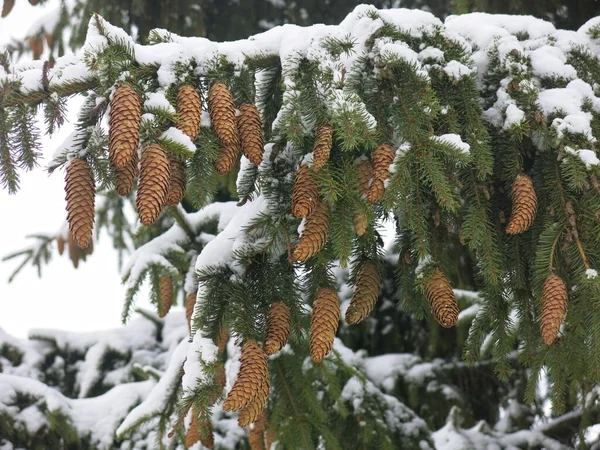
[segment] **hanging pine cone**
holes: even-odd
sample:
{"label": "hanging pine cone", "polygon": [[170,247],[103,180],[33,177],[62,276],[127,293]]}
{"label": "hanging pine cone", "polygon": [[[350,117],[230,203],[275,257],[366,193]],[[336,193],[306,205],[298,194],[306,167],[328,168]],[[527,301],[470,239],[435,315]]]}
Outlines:
{"label": "hanging pine cone", "polygon": [[139,172],[138,164],[139,162],[138,152],[136,151],[129,162],[124,167],[120,168],[114,167],[115,175],[115,185],[118,195],[123,196],[127,196],[132,191],[134,184]]}
{"label": "hanging pine cone", "polygon": [[198,413],[194,407],[192,410],[192,415],[191,422],[186,432],[185,445],[186,448],[190,448],[200,440],[200,420],[198,416]]}
{"label": "hanging pine cone", "polygon": [[116,168],[122,168],[130,162],[138,148],[140,137],[141,103],[139,96],[133,88],[126,84],[122,84],[115,89],[110,104],[109,135],[109,150],[111,161]]}
{"label": "hanging pine cone", "polygon": [[323,125],[318,127],[315,133],[315,140],[313,150],[313,169],[315,172],[319,170],[328,162],[332,145],[333,129],[330,125]]}
{"label": "hanging pine cone", "polygon": [[10,13],[14,6],[15,2],[15,0],[4,0],[3,3],[2,11],[0,17],[5,18]]}
{"label": "hanging pine cone", "polygon": [[160,304],[158,310],[158,316],[161,318],[165,317],[168,313],[173,303],[173,286],[171,278],[166,275],[160,278],[159,288],[159,292]]}
{"label": "hanging pine cone", "polygon": [[199,132],[201,121],[201,100],[196,90],[190,85],[180,86],[177,97],[177,106],[176,110],[180,120],[176,126],[194,142]]}
{"label": "hanging pine cone", "polygon": [[511,195],[513,205],[509,222],[505,232],[512,235],[522,233],[528,230],[531,226],[535,218],[537,207],[537,198],[531,178],[523,174],[517,178],[513,184]]}
{"label": "hanging pine cone", "polygon": [[68,165],[66,170],[65,181],[67,220],[69,225],[69,229],[80,248],[87,248],[92,232],[94,222],[95,208],[95,184],[93,175],[87,163],[83,160],[79,158],[74,158]]}
{"label": "hanging pine cone", "polygon": [[290,312],[287,306],[282,302],[276,302],[272,304],[267,317],[267,330],[264,343],[264,350],[267,355],[271,355],[277,353],[282,347],[286,345],[290,332]]}
{"label": "hanging pine cone", "polygon": [[329,230],[329,217],[330,213],[327,205],[324,201],[319,201],[316,206],[313,212],[305,219],[306,223],[292,256],[294,261],[303,261],[320,252],[325,245],[327,241]]}
{"label": "hanging pine cone", "polygon": [[167,156],[162,148],[157,144],[152,144],[145,147],[142,151],[140,170],[140,175],[136,203],[141,223],[146,226],[151,225],[158,217],[166,201],[170,180],[170,165]]}
{"label": "hanging pine cone", "polygon": [[234,411],[242,409],[246,406],[258,395],[263,383],[267,382],[268,378],[268,371],[267,356],[260,347],[254,340],[249,340],[244,343],[241,354],[241,364],[238,376],[231,390],[228,394],[223,404],[223,411]]}
{"label": "hanging pine cone", "polygon": [[269,424],[268,422],[267,428],[264,434],[265,438],[265,448],[266,450],[270,450],[272,445],[277,439],[277,431],[275,427],[271,421]]}
{"label": "hanging pine cone", "polygon": [[332,349],[340,318],[340,302],[337,294],[334,290],[327,288],[323,288],[319,290],[316,300],[313,305],[310,330],[310,351],[313,361],[317,363],[321,362],[324,358]]}
{"label": "hanging pine cone", "polygon": [[542,309],[540,323],[540,330],[544,341],[547,345],[551,345],[557,336],[560,326],[566,313],[568,302],[568,296],[567,289],[561,278],[551,273],[544,282],[542,289]]}
{"label": "hanging pine cone", "polygon": [[65,240],[61,233],[60,235],[56,236],[57,248],[59,255],[63,255],[65,247]]}
{"label": "hanging pine cone", "polygon": [[348,324],[357,324],[363,321],[371,312],[376,304],[380,288],[380,278],[376,264],[370,261],[363,261],[361,264],[357,274],[354,291],[350,304],[345,315],[345,319]]}
{"label": "hanging pine cone", "polygon": [[374,174],[373,167],[369,160],[364,160],[358,164],[358,184],[359,190],[364,196],[368,195],[369,190]]}
{"label": "hanging pine cone", "polygon": [[167,195],[166,203],[170,205],[175,206],[179,204],[183,198],[185,194],[187,182],[187,175],[185,163],[179,159],[170,155],[169,158],[170,172],[169,189]]}
{"label": "hanging pine cone", "polygon": [[267,424],[267,418],[266,413],[264,410],[259,416],[255,422],[249,427],[248,434],[248,438],[249,442],[250,450],[266,450],[267,448],[265,442],[265,431]]}
{"label": "hanging pine cone", "polygon": [[392,147],[387,144],[382,144],[375,148],[372,153],[373,167],[373,180],[370,186],[367,198],[369,202],[373,203],[381,199],[385,190],[385,182],[389,176],[389,167],[392,163],[394,161],[395,153]]}
{"label": "hanging pine cone", "polygon": [[227,145],[221,147],[218,158],[215,162],[216,172],[220,175],[224,175],[231,171],[235,165],[237,161],[238,153],[238,145],[233,145],[227,146]]}
{"label": "hanging pine cone", "polygon": [[266,376],[262,381],[258,390],[254,397],[244,408],[240,410],[238,418],[238,425],[241,427],[245,427],[256,421],[264,410],[268,397],[270,386],[270,378],[267,372]]}
{"label": "hanging pine cone", "polygon": [[69,257],[72,263],[74,268],[77,269],[79,264],[79,260],[85,260],[85,254],[79,246],[75,241],[71,232],[69,232],[67,242],[69,254]]}
{"label": "hanging pine cone", "polygon": [[250,103],[244,103],[239,107],[240,115],[238,118],[238,126],[242,149],[244,154],[253,164],[257,166],[261,164],[264,150],[264,139],[260,114],[256,106]]}
{"label": "hanging pine cone", "polygon": [[367,216],[364,214],[360,213],[355,216],[353,226],[354,224],[354,229],[356,233],[359,236],[363,236],[366,232],[368,227],[368,223]]}
{"label": "hanging pine cone", "polygon": [[208,97],[208,105],[211,121],[217,135],[221,143],[225,146],[233,147],[237,149],[239,146],[239,140],[234,102],[230,91],[227,86],[223,83],[218,82],[213,84],[210,89]]}
{"label": "hanging pine cone", "polygon": [[191,323],[196,301],[197,291],[195,291],[188,294],[185,299],[185,303],[186,321],[188,325],[188,329],[191,333]]}
{"label": "hanging pine cone", "polygon": [[458,305],[452,288],[444,273],[438,270],[432,275],[425,292],[426,298],[428,299],[432,313],[440,325],[447,328],[453,326],[457,323],[459,312]]}
{"label": "hanging pine cone", "polygon": [[318,196],[318,187],[311,173],[310,168],[306,165],[301,165],[298,169],[296,173],[292,197],[292,211],[295,217],[303,218],[310,214],[314,209],[319,199]]}

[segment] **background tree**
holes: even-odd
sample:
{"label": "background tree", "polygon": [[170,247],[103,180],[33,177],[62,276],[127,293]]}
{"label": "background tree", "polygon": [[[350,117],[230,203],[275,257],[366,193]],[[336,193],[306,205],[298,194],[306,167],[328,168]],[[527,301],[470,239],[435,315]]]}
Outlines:
{"label": "background tree", "polygon": [[[136,249],[124,268],[126,286],[125,319],[144,277],[150,280],[159,319],[149,313],[123,330],[92,338],[46,332],[32,332],[32,343],[3,338],[3,435],[10,445],[30,447],[66,442],[74,448],[153,448],[156,439],[172,448],[197,439],[224,448],[246,445],[246,439],[222,402],[224,365],[230,377],[227,393],[236,378],[241,343],[255,353],[243,354],[239,376],[256,395],[269,379],[268,421],[263,431],[259,420],[247,438],[251,446],[277,439],[280,447],[465,448],[561,448],[587,445],[583,431],[596,420],[597,281],[593,263],[598,257],[596,140],[599,100],[593,89],[598,81],[598,25],[593,20],[576,33],[557,32],[549,23],[528,19],[463,16],[442,23],[426,13],[381,11],[363,6],[323,37],[318,27],[283,35],[297,52],[282,53],[286,46],[272,47],[277,32],[227,47],[153,31],[146,48],[96,15],[92,18],[89,37],[79,58],[29,67],[3,59],[1,145],[3,183],[16,190],[17,164],[29,168],[35,160],[32,105],[43,105],[49,128],[61,123],[62,98],[84,91],[87,97],[75,131],[51,164],[51,170],[66,165],[70,232],[41,238],[24,256],[40,267],[54,244],[66,245],[74,262],[86,255],[94,183],[99,197],[96,228],[106,227],[117,242],[130,243]],[[212,203],[218,177],[236,162],[239,144],[245,152],[236,185],[240,203]],[[269,378],[258,367],[249,375],[243,365],[261,366],[263,358],[252,342],[284,342],[290,329],[290,343],[268,361]],[[555,419],[548,421],[536,388],[542,366],[548,368]],[[163,205],[180,184],[182,163],[187,171],[187,209]],[[136,205],[141,221],[154,223],[133,233],[131,183],[137,176],[137,156],[141,159]],[[114,421],[101,428],[98,419],[115,398],[128,393]],[[168,313],[173,300],[186,298],[190,319],[190,342],[184,318]],[[378,229],[393,211],[396,245],[383,243]],[[362,324],[342,327],[335,343],[337,291],[348,323]],[[563,287],[569,298],[569,310],[562,330]],[[97,412],[87,423],[80,411]],[[272,312],[281,301],[287,313]],[[463,346],[469,366],[460,361]],[[45,386],[58,386],[62,396]]]}

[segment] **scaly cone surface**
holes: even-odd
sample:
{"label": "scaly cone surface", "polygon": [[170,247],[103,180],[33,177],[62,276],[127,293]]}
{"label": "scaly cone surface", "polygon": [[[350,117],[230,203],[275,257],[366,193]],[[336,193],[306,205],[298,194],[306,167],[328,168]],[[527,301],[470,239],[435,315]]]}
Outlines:
{"label": "scaly cone surface", "polygon": [[158,316],[161,318],[165,317],[168,313],[173,303],[173,286],[172,281],[170,277],[165,275],[160,278],[159,288],[160,294],[160,304],[158,310]]}
{"label": "scaly cone surface", "polygon": [[358,184],[359,190],[363,195],[367,196],[368,194],[371,183],[374,173],[373,166],[369,160],[365,160],[358,163]]}
{"label": "scaly cone surface", "polygon": [[243,154],[256,166],[260,165],[262,161],[264,149],[264,139],[260,114],[256,106],[250,103],[244,103],[239,108],[240,114],[238,118],[238,126]]}
{"label": "scaly cone surface", "polygon": [[80,248],[87,248],[91,236],[94,223],[95,207],[95,186],[94,177],[91,170],[86,162],[79,158],[74,158],[69,164],[66,170],[65,181],[66,202],[67,218],[69,229]]}
{"label": "scaly cone surface", "polygon": [[235,165],[237,161],[239,147],[236,145],[225,145],[221,147],[218,158],[215,162],[216,172],[220,175],[224,175],[231,171]]}
{"label": "scaly cone surface", "polygon": [[290,332],[290,313],[288,307],[282,302],[276,302],[272,304],[267,317],[267,330],[264,342],[264,350],[267,355],[271,355],[277,352],[286,345]]}
{"label": "scaly cone surface", "polygon": [[426,289],[425,295],[429,302],[432,313],[440,325],[447,328],[456,325],[459,313],[459,308],[452,288],[446,276],[440,270],[433,273]]}
{"label": "scaly cone surface", "polygon": [[303,218],[309,215],[314,209],[319,199],[318,187],[312,175],[311,170],[307,165],[301,165],[296,172],[292,198],[292,211],[295,217]]}
{"label": "scaly cone surface", "polygon": [[188,325],[188,330],[191,331],[191,326],[192,318],[195,306],[197,294],[197,290],[186,295],[185,302],[186,321]]}
{"label": "scaly cone surface", "polygon": [[303,261],[313,256],[321,251],[327,241],[329,230],[329,222],[330,212],[327,204],[323,201],[319,201],[313,212],[305,219],[306,223],[292,256],[294,261]]}
{"label": "scaly cone surface", "polygon": [[554,341],[556,337],[567,310],[568,300],[567,288],[561,278],[554,274],[550,274],[544,282],[542,289],[542,307],[540,323],[540,330],[544,341],[547,345],[551,345]]}
{"label": "scaly cone surface", "polygon": [[146,226],[151,225],[159,216],[164,205],[165,205],[170,183],[170,166],[168,158],[163,149],[157,144],[150,144],[142,149],[142,154],[140,168],[140,176],[136,201],[138,213],[141,223]]}
{"label": "scaly cone surface", "polygon": [[208,101],[209,112],[212,124],[219,139],[222,145],[226,147],[233,147],[237,150],[240,146],[234,102],[229,88],[224,83],[218,82],[212,85],[209,92]]}
{"label": "scaly cone surface", "polygon": [[509,234],[520,234],[528,230],[532,225],[536,215],[537,207],[537,198],[531,178],[523,174],[517,178],[513,184],[511,195],[513,205],[508,225],[505,231]]}
{"label": "scaly cone surface", "polygon": [[315,172],[320,170],[325,165],[329,159],[332,145],[333,129],[330,125],[322,125],[317,128],[315,135],[315,140],[313,150],[313,169]]}
{"label": "scaly cone surface", "polygon": [[357,324],[363,321],[371,312],[376,304],[380,288],[380,278],[377,267],[372,261],[362,261],[356,277],[354,292],[344,318],[348,324]]}
{"label": "scaly cone surface", "polygon": [[369,202],[374,203],[382,198],[385,190],[385,182],[389,176],[389,166],[394,161],[395,153],[394,149],[389,144],[382,144],[375,148],[372,153],[373,169],[373,179],[370,185],[367,197]]}
{"label": "scaly cone surface", "polygon": [[169,189],[167,194],[166,203],[169,205],[175,206],[179,204],[185,195],[187,180],[187,175],[185,163],[180,159],[170,155],[169,158],[170,172]]}
{"label": "scaly cone surface", "polygon": [[337,292],[328,288],[323,288],[318,291],[317,297],[313,305],[310,330],[310,351],[313,361],[319,363],[332,349],[340,318],[340,301]]}
{"label": "scaly cone surface", "polygon": [[241,364],[238,376],[231,390],[228,394],[223,404],[223,410],[228,411],[233,411],[240,410],[248,405],[253,401],[255,396],[262,395],[262,386],[269,378],[268,371],[267,356],[255,340],[248,340],[243,344],[241,355]]}
{"label": "scaly cone surface", "polygon": [[135,181],[139,173],[139,159],[137,151],[135,151],[132,158],[123,168],[118,168],[114,167],[115,175],[115,186],[117,193],[121,196],[126,196],[132,191]]}
{"label": "scaly cone surface", "polygon": [[122,168],[129,164],[139,146],[140,138],[141,102],[139,97],[135,90],[130,86],[126,84],[122,84],[115,89],[110,104],[109,135],[109,151],[112,164],[118,169]]}
{"label": "scaly cone surface", "polygon": [[176,109],[179,119],[177,127],[193,141],[195,141],[200,129],[202,109],[200,96],[199,96],[197,91],[192,86],[184,85],[178,90]]}

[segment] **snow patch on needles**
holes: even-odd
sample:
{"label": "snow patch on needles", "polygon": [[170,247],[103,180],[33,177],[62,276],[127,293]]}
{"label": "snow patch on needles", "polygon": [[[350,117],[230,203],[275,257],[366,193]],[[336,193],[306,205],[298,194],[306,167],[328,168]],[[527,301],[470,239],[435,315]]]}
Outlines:
{"label": "snow patch on needles", "polygon": [[184,375],[182,381],[184,392],[191,394],[199,384],[202,384],[208,381],[208,376],[204,370],[206,365],[214,363],[217,359],[218,352],[218,348],[211,339],[202,337],[200,333],[196,333],[187,350],[187,358],[184,365]]}

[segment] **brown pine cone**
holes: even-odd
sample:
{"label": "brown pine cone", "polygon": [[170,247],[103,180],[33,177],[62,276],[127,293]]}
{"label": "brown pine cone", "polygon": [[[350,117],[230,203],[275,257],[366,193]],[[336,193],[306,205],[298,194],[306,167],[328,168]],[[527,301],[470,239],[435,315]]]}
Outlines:
{"label": "brown pine cone", "polygon": [[65,247],[65,240],[62,234],[61,234],[56,237],[57,247],[57,248],[59,255],[63,255]]}
{"label": "brown pine cone", "polygon": [[231,171],[235,165],[237,161],[238,153],[238,146],[231,145],[233,146],[222,146],[220,150],[218,158],[215,162],[216,172],[220,175],[224,175]]}
{"label": "brown pine cone", "polygon": [[136,203],[141,223],[146,226],[151,225],[158,217],[165,203],[170,183],[170,166],[168,158],[163,149],[157,144],[151,144],[143,148],[140,167],[140,175]]}
{"label": "brown pine cone", "polygon": [[272,304],[267,317],[267,330],[264,342],[264,350],[267,355],[271,355],[276,353],[287,344],[291,326],[290,321],[290,312],[287,306],[282,302],[276,302]]}
{"label": "brown pine cone", "polygon": [[140,124],[142,107],[140,99],[135,90],[130,86],[126,84],[122,84],[115,89],[110,104],[109,135],[109,150],[111,161],[116,168],[122,168],[129,163],[138,149],[140,138]]}
{"label": "brown pine cone", "polygon": [[319,201],[314,210],[305,220],[305,227],[300,237],[292,256],[294,261],[303,261],[320,252],[325,245],[327,241],[329,230],[329,221],[330,213],[327,204],[323,201]]}
{"label": "brown pine cone", "polygon": [[332,145],[333,129],[330,125],[322,125],[317,128],[315,135],[315,140],[313,150],[313,169],[315,172],[319,170],[328,162]]}
{"label": "brown pine cone", "polygon": [[217,82],[211,86],[208,97],[208,108],[212,124],[220,141],[223,146],[228,147],[238,148],[240,143],[238,132],[234,102],[231,93],[228,88],[224,83]]}
{"label": "brown pine cone", "polygon": [[267,372],[266,376],[262,381],[258,390],[254,397],[244,408],[240,410],[238,418],[238,425],[241,427],[245,427],[256,421],[264,410],[267,402],[270,386],[270,378]]}
{"label": "brown pine cone", "polygon": [[355,216],[353,226],[354,224],[354,229],[356,233],[358,236],[362,236],[366,233],[368,226],[368,221],[366,215],[360,213]]}
{"label": "brown pine cone", "polygon": [[183,198],[185,194],[187,182],[187,175],[185,163],[179,159],[170,155],[169,154],[170,174],[169,189],[167,195],[166,203],[170,205],[175,206],[179,204]]}
{"label": "brown pine cone", "polygon": [[374,174],[373,167],[369,160],[364,160],[358,164],[358,184],[359,190],[363,195],[368,195],[369,190]]}
{"label": "brown pine cone", "polygon": [[250,450],[266,450],[265,443],[265,431],[267,423],[267,418],[266,413],[264,410],[259,416],[252,426],[249,427],[248,434],[248,438],[249,442]]}
{"label": "brown pine cone", "polygon": [[91,238],[95,215],[95,184],[94,177],[87,163],[83,160],[79,158],[74,158],[67,166],[65,178],[66,206],[69,229],[80,248],[86,248]]}
{"label": "brown pine cone", "polygon": [[313,361],[317,363],[321,362],[324,358],[332,349],[340,318],[340,302],[337,294],[334,290],[327,288],[323,288],[318,291],[317,297],[313,305],[313,309],[311,318],[310,337],[310,351]]}
{"label": "brown pine cone", "polygon": [[3,3],[2,11],[0,17],[4,18],[5,17],[10,13],[14,6],[15,2],[15,0],[4,0]]}
{"label": "brown pine cone", "polygon": [[179,119],[177,127],[194,142],[199,132],[201,121],[201,116],[202,112],[201,107],[201,100],[196,90],[190,85],[180,86],[177,97],[177,107],[176,109]]}
{"label": "brown pine cone", "polygon": [[198,416],[198,412],[195,407],[192,410],[192,417],[191,422],[186,432],[185,445],[186,448],[190,448],[200,440],[200,420]]}
{"label": "brown pine cone", "polygon": [[551,273],[544,282],[542,289],[542,309],[540,323],[540,330],[543,338],[546,345],[551,345],[556,337],[567,310],[568,300],[568,296],[567,289],[561,278]]}
{"label": "brown pine cone", "polygon": [[264,434],[265,438],[265,448],[266,450],[270,450],[273,443],[276,441],[277,437],[277,431],[275,427],[272,423],[269,423],[266,430]]}
{"label": "brown pine cone", "polygon": [[158,316],[161,318],[165,317],[169,311],[173,303],[173,286],[172,281],[170,277],[165,275],[160,278],[160,283],[159,287],[160,295],[160,304],[158,310]]}
{"label": "brown pine cone", "polygon": [[195,291],[188,294],[185,299],[185,303],[186,321],[188,325],[188,329],[191,333],[191,323],[194,310],[196,301],[197,291]]}
{"label": "brown pine cone", "polygon": [[370,261],[363,261],[361,264],[357,274],[354,291],[350,304],[345,315],[345,319],[348,324],[357,324],[363,321],[371,312],[376,304],[380,289],[380,278],[376,264]]}
{"label": "brown pine cone", "polygon": [[245,156],[256,166],[260,165],[262,161],[264,149],[264,139],[260,114],[256,106],[250,103],[245,103],[240,106],[240,115],[238,118],[238,126],[242,149]]}
{"label": "brown pine cone", "polygon": [[440,325],[447,328],[454,326],[457,322],[459,313],[459,308],[452,288],[444,273],[438,270],[432,275],[425,292],[426,298],[428,299],[432,313]]}
{"label": "brown pine cone", "polygon": [[240,410],[246,406],[258,395],[262,385],[269,378],[267,356],[260,347],[254,340],[249,340],[244,343],[241,354],[241,364],[238,376],[231,390],[228,394],[223,404],[223,411],[233,411]]}
{"label": "brown pine cone", "polygon": [[393,162],[395,155],[393,148],[387,144],[382,144],[375,148],[372,153],[373,167],[373,181],[370,186],[367,196],[369,202],[373,203],[381,199],[385,190],[384,183],[389,176],[389,165]]}
{"label": "brown pine cone", "polygon": [[517,178],[513,184],[511,195],[513,205],[509,222],[505,232],[512,235],[522,233],[528,230],[531,226],[535,218],[537,207],[537,198],[531,178],[523,174]]}
{"label": "brown pine cone", "polygon": [[200,441],[203,446],[209,449],[214,448],[214,435],[211,421],[207,414],[200,411],[194,406],[192,409],[192,419],[189,427],[186,433],[185,446],[186,448],[190,448],[199,441]]}
{"label": "brown pine cone", "polygon": [[113,166],[115,174],[115,185],[118,195],[123,196],[127,196],[132,191],[134,184],[139,172],[139,166],[138,168],[139,159],[137,151],[136,151],[129,162],[123,168],[117,168]]}
{"label": "brown pine cone", "polygon": [[292,211],[295,217],[303,218],[309,215],[314,209],[319,199],[318,194],[318,187],[311,173],[310,168],[306,165],[301,165],[298,169],[296,173],[292,197]]}

